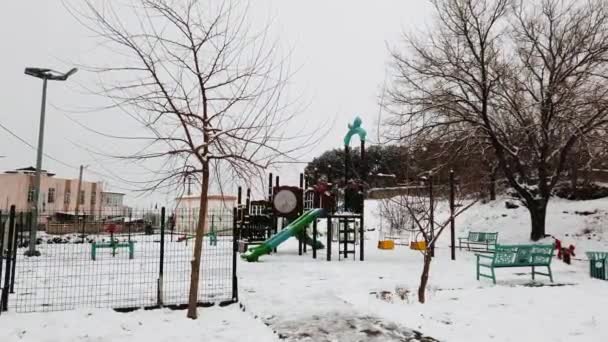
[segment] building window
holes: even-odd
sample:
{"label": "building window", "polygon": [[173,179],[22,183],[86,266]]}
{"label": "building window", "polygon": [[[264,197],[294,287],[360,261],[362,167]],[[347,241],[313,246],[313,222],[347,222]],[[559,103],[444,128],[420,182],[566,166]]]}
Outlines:
{"label": "building window", "polygon": [[55,202],[55,189],[53,188],[49,188],[48,191],[48,197],[47,202],[50,204]]}
{"label": "building window", "polygon": [[91,193],[91,197],[90,201],[91,207],[94,207],[96,203],[96,193],[94,192]]}
{"label": "building window", "polygon": [[83,190],[81,190],[79,194],[79,196],[78,201],[79,205],[84,205],[85,203],[85,191]]}
{"label": "building window", "polygon": [[28,191],[28,195],[27,200],[29,202],[34,202],[35,193],[35,189],[32,187],[30,187]]}
{"label": "building window", "polygon": [[70,203],[70,199],[71,195],[70,191],[66,191],[64,195],[64,204],[69,205]]}

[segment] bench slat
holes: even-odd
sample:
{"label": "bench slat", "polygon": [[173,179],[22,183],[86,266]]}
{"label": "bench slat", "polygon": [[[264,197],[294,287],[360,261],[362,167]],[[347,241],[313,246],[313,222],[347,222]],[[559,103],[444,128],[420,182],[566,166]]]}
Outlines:
{"label": "bench slat", "polygon": [[[480,267],[486,267],[492,269],[492,276],[489,277],[495,281],[493,268],[520,267],[532,267],[532,279],[536,274],[548,276],[553,282],[550,265],[554,249],[554,245],[500,245],[496,244],[491,264],[483,264],[480,259],[481,255],[477,254],[477,278],[484,275],[480,273]],[[535,270],[536,266],[543,266],[548,268],[548,273],[542,273]],[[482,256],[488,258],[488,256]]]}
{"label": "bench slat", "polygon": [[[466,244],[468,250],[472,250],[470,245],[478,245],[485,246],[485,251],[491,251],[491,250],[497,242],[498,233],[494,232],[477,232],[469,231],[467,237],[459,237],[459,247],[461,250],[463,242]],[[474,249],[477,250],[482,250],[480,249]]]}

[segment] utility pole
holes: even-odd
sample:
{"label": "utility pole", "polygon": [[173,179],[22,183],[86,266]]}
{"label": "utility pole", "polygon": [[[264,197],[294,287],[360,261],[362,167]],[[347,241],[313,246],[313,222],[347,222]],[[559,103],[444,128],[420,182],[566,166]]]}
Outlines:
{"label": "utility pole", "polygon": [[80,165],[79,178],[77,188],[77,198],[75,208],[75,212],[76,218],[78,218],[79,212],[80,200],[82,185],[83,172],[84,166],[82,165]]}

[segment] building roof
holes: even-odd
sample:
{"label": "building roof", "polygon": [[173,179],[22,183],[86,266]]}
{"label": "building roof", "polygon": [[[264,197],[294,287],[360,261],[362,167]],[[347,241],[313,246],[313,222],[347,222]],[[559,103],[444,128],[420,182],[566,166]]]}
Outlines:
{"label": "building roof", "polygon": [[[20,168],[13,170],[5,171],[5,173],[10,174],[25,173],[23,174],[34,173],[36,172],[36,168],[32,166],[27,167]],[[54,173],[51,173],[46,170],[42,169],[41,172],[47,174],[47,176],[51,177],[55,175]]]}
{"label": "building roof", "polygon": [[[208,200],[216,200],[233,201],[237,199],[237,197],[233,195],[224,195],[210,194],[207,196]],[[176,200],[183,200],[196,199],[200,199],[200,194],[196,194],[194,195],[186,195],[179,197],[176,198]]]}

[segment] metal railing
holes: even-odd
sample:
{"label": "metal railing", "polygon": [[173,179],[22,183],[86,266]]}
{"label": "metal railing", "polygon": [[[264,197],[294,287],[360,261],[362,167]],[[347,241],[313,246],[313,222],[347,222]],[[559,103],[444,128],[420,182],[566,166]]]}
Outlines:
{"label": "metal railing", "polygon": [[[104,215],[100,212],[90,212],[85,215],[67,215],[63,213],[44,213],[37,221],[32,219],[32,212],[16,212],[13,207],[11,211],[0,213],[0,311],[13,310],[17,312],[50,311],[66,310],[84,307],[96,307],[122,309],[132,309],[146,307],[181,305],[187,303],[190,281],[191,263],[194,244],[188,241],[192,239],[198,223],[198,213],[174,211],[169,213],[165,209],[131,210],[128,217],[121,215]],[[236,253],[232,212],[224,211],[220,213],[208,213],[214,219],[205,228],[207,233],[204,239],[198,294],[199,303],[236,302]],[[30,241],[29,235],[31,222],[40,222],[36,241]],[[23,255],[31,243],[35,243],[40,255],[30,257]]]}

